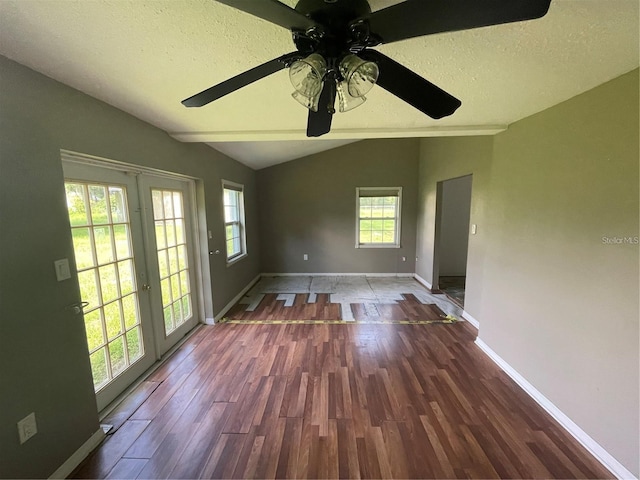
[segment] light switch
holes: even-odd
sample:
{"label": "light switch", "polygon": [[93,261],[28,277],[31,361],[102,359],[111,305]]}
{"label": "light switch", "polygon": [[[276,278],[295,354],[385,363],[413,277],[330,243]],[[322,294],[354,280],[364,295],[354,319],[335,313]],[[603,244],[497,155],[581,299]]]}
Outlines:
{"label": "light switch", "polygon": [[477,226],[476,224],[472,224],[471,227],[471,234],[474,235],[476,234],[477,230]]}
{"label": "light switch", "polygon": [[71,278],[69,263],[67,258],[63,258],[54,262],[55,272],[56,270],[56,276],[58,281],[63,281]]}
{"label": "light switch", "polygon": [[20,444],[23,444],[37,433],[37,426],[35,414],[36,413],[32,412],[28,416],[21,420],[17,424]]}

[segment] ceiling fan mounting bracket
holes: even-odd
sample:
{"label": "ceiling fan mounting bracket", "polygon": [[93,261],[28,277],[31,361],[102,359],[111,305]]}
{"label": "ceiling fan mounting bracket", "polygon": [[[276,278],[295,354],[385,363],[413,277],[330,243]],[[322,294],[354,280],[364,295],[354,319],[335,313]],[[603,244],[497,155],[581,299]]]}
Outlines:
{"label": "ceiling fan mounting bracket", "polygon": [[295,10],[307,17],[320,24],[333,30],[342,30],[348,23],[354,19],[367,15],[371,13],[371,9],[367,0],[336,0],[329,2],[325,0],[299,0],[295,7]]}
{"label": "ceiling fan mounting bracket", "polygon": [[294,9],[317,23],[305,31],[293,31],[293,41],[299,51],[305,53],[319,53],[324,56],[335,58],[342,57],[349,53],[359,53],[364,49],[381,43],[379,39],[370,32],[368,22],[360,17],[371,12],[369,4],[366,0],[300,0]]}

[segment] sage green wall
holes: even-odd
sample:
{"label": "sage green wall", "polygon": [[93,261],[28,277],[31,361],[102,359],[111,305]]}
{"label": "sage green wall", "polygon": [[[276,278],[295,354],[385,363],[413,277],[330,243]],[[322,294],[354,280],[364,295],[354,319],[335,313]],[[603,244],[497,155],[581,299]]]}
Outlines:
{"label": "sage green wall", "polygon": [[[362,141],[258,171],[258,180],[260,223],[262,270],[269,273],[413,273],[415,255],[418,139],[382,139]],[[356,187],[403,187],[401,248],[368,249],[355,247]],[[302,260],[305,253],[309,255],[309,261]]]}
{"label": "sage green wall", "polygon": [[[224,250],[221,178],[245,184],[249,257],[227,269],[224,255],[210,257],[214,311],[218,311],[259,273],[255,185],[255,172],[205,146],[179,143],[160,130],[107,105],[0,56],[0,478],[47,478],[98,429],[98,421],[83,323],[80,316],[71,314],[64,307],[79,300],[77,278],[62,282],[56,282],[52,261],[66,257],[73,259],[73,248],[66,209],[60,148],[193,176],[203,180],[207,224],[214,236],[209,248]],[[23,445],[19,445],[16,422],[32,411],[36,412],[39,433]]]}
{"label": "sage green wall", "polygon": [[486,212],[487,243],[479,337],[637,477],[639,460],[639,371],[638,244],[604,244],[603,237],[637,237],[639,233],[639,173],[638,70],[630,73],[541,113],[516,123],[495,137],[490,199]]}
{"label": "sage green wall", "polygon": [[477,234],[469,236],[466,280],[465,303],[465,311],[475,316],[479,311],[483,280],[484,251],[486,247],[487,231],[483,224],[489,191],[490,171],[493,149],[493,137],[483,136],[479,137],[449,137],[422,139],[420,143],[419,164],[419,185],[417,247],[416,273],[430,284],[433,284],[433,257],[435,238],[436,204],[437,182],[472,174],[472,182],[470,223],[478,225]]}
{"label": "sage green wall", "polygon": [[431,281],[436,181],[473,172],[473,186],[471,223],[478,224],[478,234],[470,237],[465,310],[480,322],[479,336],[484,342],[633,474],[638,477],[639,371],[638,244],[604,244],[603,237],[637,237],[639,232],[638,69],[563,103],[511,125],[508,130],[494,137],[425,139],[421,143],[418,257],[417,273]]}

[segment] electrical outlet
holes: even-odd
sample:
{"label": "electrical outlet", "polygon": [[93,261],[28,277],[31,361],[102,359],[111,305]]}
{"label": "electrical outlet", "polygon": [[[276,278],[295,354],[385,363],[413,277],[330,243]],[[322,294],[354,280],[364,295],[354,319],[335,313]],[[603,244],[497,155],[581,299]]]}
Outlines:
{"label": "electrical outlet", "polygon": [[402,256],[402,258],[401,256],[402,262],[406,262],[406,256]]}
{"label": "electrical outlet", "polygon": [[19,421],[17,424],[20,442],[20,444],[23,444],[37,433],[37,426],[36,422],[35,413],[33,412],[26,417]]}
{"label": "electrical outlet", "polygon": [[308,254],[303,254],[303,260],[306,261],[308,260]]}

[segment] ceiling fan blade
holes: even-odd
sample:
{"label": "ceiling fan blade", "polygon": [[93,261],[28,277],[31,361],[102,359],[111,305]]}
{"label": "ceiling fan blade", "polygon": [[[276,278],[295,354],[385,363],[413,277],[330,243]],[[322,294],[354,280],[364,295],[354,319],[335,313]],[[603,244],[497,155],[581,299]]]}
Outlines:
{"label": "ceiling fan blade", "polygon": [[326,80],[318,102],[318,111],[309,110],[307,130],[307,137],[319,137],[329,132],[331,127],[333,112],[334,114],[334,106],[336,90],[336,83],[332,80]]}
{"label": "ceiling fan blade", "polygon": [[364,59],[376,62],[379,67],[379,75],[376,83],[383,88],[432,118],[439,119],[452,114],[461,105],[461,101],[402,65],[381,53],[375,50],[365,50],[359,55]]}
{"label": "ceiling fan blade", "polygon": [[357,20],[368,20],[370,31],[376,35],[383,43],[388,43],[419,36],[445,32],[462,30],[539,18],[545,15],[549,8],[551,0],[406,0],[406,1],[372,13]]}
{"label": "ceiling fan blade", "polygon": [[278,71],[286,67],[291,61],[304,57],[298,52],[291,52],[258,66],[207,89],[184,100],[180,103],[188,107],[201,107],[230,93]]}
{"label": "ceiling fan blade", "polygon": [[305,31],[310,28],[317,26],[316,22],[277,0],[216,0],[219,2],[250,14],[290,30],[300,30]]}

